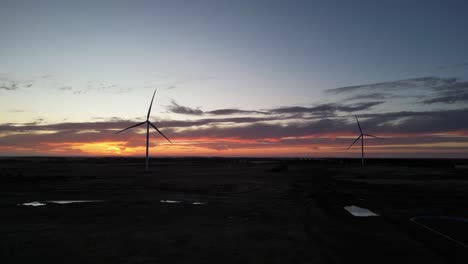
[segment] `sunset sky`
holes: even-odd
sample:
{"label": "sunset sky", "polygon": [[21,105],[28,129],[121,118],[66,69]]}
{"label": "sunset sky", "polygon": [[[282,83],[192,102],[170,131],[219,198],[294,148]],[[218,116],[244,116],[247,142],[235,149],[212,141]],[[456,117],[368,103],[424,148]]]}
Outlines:
{"label": "sunset sky", "polygon": [[346,149],[359,134],[354,115],[358,115],[365,133],[376,135],[386,139],[366,139],[368,157],[403,157],[468,158],[468,11],[468,1],[358,1],[242,1],[189,1],[16,1],[0,0],[0,156],[58,155],[63,156],[142,156],[145,150],[145,129],[135,129],[115,134],[119,130],[145,120],[152,93],[158,88],[151,119],[175,144],[169,144],[153,130],[150,136],[151,156],[273,156],[296,157],[359,157],[360,148]]}

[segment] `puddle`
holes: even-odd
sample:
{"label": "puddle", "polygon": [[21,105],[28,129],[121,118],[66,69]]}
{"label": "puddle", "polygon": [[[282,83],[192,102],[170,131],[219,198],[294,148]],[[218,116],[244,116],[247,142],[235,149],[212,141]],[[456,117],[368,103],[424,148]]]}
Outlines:
{"label": "puddle", "polygon": [[54,201],[50,200],[52,201],[46,201],[46,203],[63,204],[80,203],[89,203],[98,202],[102,202],[102,200],[52,200]]}
{"label": "puddle", "polygon": [[363,208],[356,206],[352,205],[350,206],[345,206],[344,209],[354,216],[359,217],[366,217],[373,216],[377,216],[379,215],[365,208]]}
{"label": "puddle", "polygon": [[19,204],[17,205],[30,206],[35,206],[33,207],[38,206],[43,206],[47,205],[45,203],[41,203],[41,202],[34,201],[34,202],[25,203]]}
{"label": "puddle", "polygon": [[[104,202],[104,200],[49,200],[45,201],[37,201],[29,202],[18,204],[16,205],[29,206],[44,206],[52,204],[67,205],[67,204],[80,203],[89,203]],[[187,203],[194,205],[204,205],[207,203],[203,202],[197,202],[199,201],[192,202],[176,200],[160,200],[160,203],[174,204]]]}
{"label": "puddle", "polygon": [[48,204],[60,204],[65,205],[63,204],[81,203],[85,203],[102,202],[102,200],[48,200],[50,201],[46,201],[40,202],[42,201],[36,201],[19,204],[17,205],[30,206],[44,206]]}
{"label": "puddle", "polygon": [[181,201],[173,200],[160,200],[161,203],[181,203]]}
{"label": "puddle", "polygon": [[160,200],[160,203],[164,203],[175,204],[186,203],[184,204],[188,203],[194,205],[204,205],[207,203],[203,202],[197,202],[199,201],[191,202],[187,201],[173,200]]}

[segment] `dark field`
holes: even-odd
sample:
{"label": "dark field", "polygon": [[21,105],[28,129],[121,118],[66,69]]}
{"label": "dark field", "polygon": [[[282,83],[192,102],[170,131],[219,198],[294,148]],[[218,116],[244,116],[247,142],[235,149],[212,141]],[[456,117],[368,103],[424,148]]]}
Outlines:
{"label": "dark field", "polygon": [[[356,160],[190,159],[152,159],[150,173],[144,173],[142,159],[69,159],[21,158],[23,159],[0,159],[0,263],[343,263],[468,263],[467,222],[435,221],[431,218],[423,218],[421,226],[409,219],[419,216],[442,216],[468,220],[468,170],[464,161],[398,160],[371,160],[363,169]],[[342,208],[349,204],[369,209],[380,215],[373,217],[354,217]],[[97,202],[64,204],[46,203],[55,200],[100,200]],[[45,206],[24,206],[20,204],[35,201],[46,202]],[[448,236],[456,241],[429,230],[427,226]],[[179,201],[174,204],[160,201]]]}

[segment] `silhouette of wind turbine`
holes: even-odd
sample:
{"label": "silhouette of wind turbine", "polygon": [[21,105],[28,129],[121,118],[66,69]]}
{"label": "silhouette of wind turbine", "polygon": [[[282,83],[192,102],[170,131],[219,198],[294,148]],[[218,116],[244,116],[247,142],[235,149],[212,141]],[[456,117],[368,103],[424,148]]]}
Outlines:
{"label": "silhouette of wind turbine", "polygon": [[360,138],[361,140],[361,161],[363,167],[364,165],[364,136],[373,137],[373,138],[384,139],[373,135],[368,134],[364,134],[360,125],[357,115],[355,115],[355,116],[360,133],[359,137],[354,140],[354,142],[346,149],[349,150]]}
{"label": "silhouette of wind turbine", "polygon": [[147,125],[146,140],[146,155],[145,172],[149,172],[149,164],[148,166],[149,159],[149,155],[148,157],[149,151],[149,127],[151,126],[162,136],[169,142],[172,144],[171,140],[167,137],[152,123],[149,120],[150,115],[153,102],[157,89],[155,89],[149,108],[146,121],[133,125],[115,133],[117,134],[129,129],[145,124]]}

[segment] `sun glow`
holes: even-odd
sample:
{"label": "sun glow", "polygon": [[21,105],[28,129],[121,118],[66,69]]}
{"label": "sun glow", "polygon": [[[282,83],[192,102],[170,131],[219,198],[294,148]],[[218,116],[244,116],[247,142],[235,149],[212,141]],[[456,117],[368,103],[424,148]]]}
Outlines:
{"label": "sun glow", "polygon": [[81,153],[87,155],[131,155],[139,152],[138,148],[132,147],[127,147],[127,142],[123,141],[118,141],[114,142],[101,142],[79,143],[75,142],[59,143],[51,143],[47,144],[52,152],[62,152],[66,151],[75,152]]}
{"label": "sun glow", "polygon": [[[322,133],[298,136],[253,138],[231,137],[190,137],[186,136],[180,137],[171,137],[173,144],[166,142],[162,137],[150,137],[149,155],[153,157],[170,156],[174,157],[189,156],[216,156],[237,157],[241,156],[270,157],[278,156],[285,157],[326,157],[331,156],[354,157],[360,155],[360,147],[353,147],[347,151],[347,147],[354,138],[345,133],[341,134],[336,133]],[[97,138],[93,140],[93,136],[87,136],[78,137],[77,141],[69,141],[59,142],[60,138],[50,137],[45,138],[44,142],[22,146],[15,145],[7,146],[0,146],[0,151],[12,155],[20,153],[28,153],[32,155],[105,156],[144,156],[146,152],[146,138],[144,134],[136,134],[117,140],[109,135],[101,139]],[[455,155],[466,152],[468,142],[460,142],[452,140],[445,140],[441,142],[412,142],[407,140],[414,134],[385,134],[386,141],[367,141],[364,151],[372,157],[387,155],[394,156],[398,153],[412,155],[439,153],[445,155]],[[96,137],[101,136],[96,133]]]}

